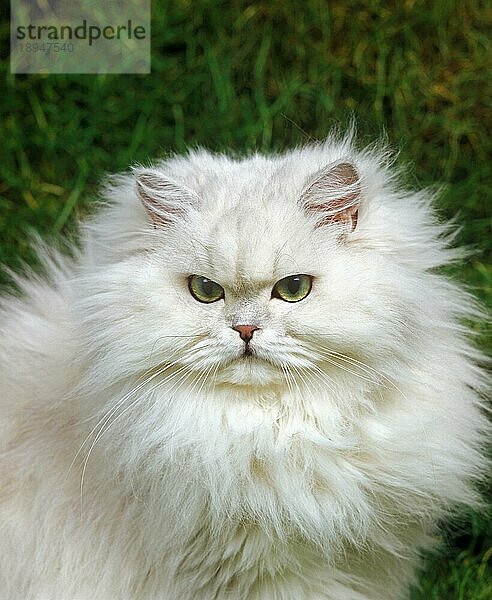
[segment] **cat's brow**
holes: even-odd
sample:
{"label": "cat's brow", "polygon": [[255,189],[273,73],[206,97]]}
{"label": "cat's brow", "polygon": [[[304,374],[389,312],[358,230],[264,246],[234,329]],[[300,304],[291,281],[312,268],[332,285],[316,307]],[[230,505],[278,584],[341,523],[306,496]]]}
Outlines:
{"label": "cat's brow", "polygon": [[266,289],[272,288],[275,283],[288,276],[298,274],[298,271],[282,268],[284,269],[273,270],[270,275],[257,275],[259,274],[244,275],[234,282],[230,282],[230,287],[240,293],[250,294],[256,292]]}
{"label": "cat's brow", "polygon": [[247,289],[250,288],[260,289],[271,286],[271,285],[275,280],[275,275],[273,274],[270,276],[253,276],[242,278],[239,283],[239,287]]}

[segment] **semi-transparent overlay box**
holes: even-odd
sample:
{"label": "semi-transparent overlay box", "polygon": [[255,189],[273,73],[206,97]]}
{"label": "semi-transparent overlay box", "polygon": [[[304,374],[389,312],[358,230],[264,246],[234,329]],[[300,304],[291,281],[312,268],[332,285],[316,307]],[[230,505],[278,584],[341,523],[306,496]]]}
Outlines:
{"label": "semi-transparent overlay box", "polygon": [[32,0],[11,0],[11,45],[10,66],[13,73],[150,73],[150,0]]}

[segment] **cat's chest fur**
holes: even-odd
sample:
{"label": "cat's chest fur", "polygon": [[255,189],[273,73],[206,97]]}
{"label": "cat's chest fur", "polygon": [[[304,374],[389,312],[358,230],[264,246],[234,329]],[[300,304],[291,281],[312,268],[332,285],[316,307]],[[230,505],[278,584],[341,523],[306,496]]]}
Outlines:
{"label": "cat's chest fur", "polygon": [[[358,544],[364,545],[390,527],[389,514],[406,512],[401,498],[392,499],[385,492],[383,483],[377,493],[373,476],[382,448],[373,448],[374,438],[361,432],[365,419],[371,420],[371,411],[360,407],[358,423],[340,404],[345,397],[341,381],[339,395],[323,394],[276,387],[260,390],[227,388],[203,389],[191,399],[186,387],[181,392],[190,410],[199,407],[204,421],[192,420],[181,402],[176,413],[170,413],[165,394],[157,394],[148,399],[154,406],[153,422],[159,421],[158,407],[167,411],[160,431],[140,444],[138,460],[131,467],[117,444],[109,461],[122,460],[119,481],[142,507],[141,542],[144,549],[159,531],[160,542],[152,541],[155,552],[149,582],[163,559],[176,582],[200,591],[206,585],[209,595],[214,587],[222,594],[245,585],[260,586],[252,581],[272,579],[280,572],[293,576],[325,565],[325,574],[332,571],[332,565]],[[370,392],[360,384],[361,403],[372,400]],[[125,440],[125,433],[115,422],[115,439]],[[380,391],[374,396],[382,401]]]}

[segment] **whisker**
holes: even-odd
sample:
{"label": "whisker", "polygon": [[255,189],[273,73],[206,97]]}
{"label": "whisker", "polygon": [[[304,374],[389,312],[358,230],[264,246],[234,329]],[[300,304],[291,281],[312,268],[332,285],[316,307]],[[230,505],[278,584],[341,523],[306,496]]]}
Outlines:
{"label": "whisker", "polygon": [[[344,366],[333,360],[337,358],[341,360],[341,358],[335,355],[324,353],[318,349],[315,350],[323,355],[324,361],[325,361],[354,376],[366,381],[370,383],[376,383],[375,377],[370,378],[363,375]],[[358,366],[351,363],[349,363],[353,366]]]}
{"label": "whisker", "polygon": [[127,398],[147,384],[149,382],[160,375],[169,368],[176,365],[178,361],[175,361],[161,368],[148,379],[143,379],[147,374],[152,372],[155,367],[152,367],[139,376],[136,382],[138,384],[115,403],[99,420],[86,437],[74,457],[68,469],[67,476],[68,477],[80,453],[91,437],[93,435],[100,425],[103,426],[103,422],[109,415],[109,419],[113,413]]}
{"label": "whisker", "polygon": [[[180,409],[176,416],[179,417],[184,409],[187,401],[190,397],[193,391],[201,380],[203,380],[198,391],[197,390],[197,395],[200,393],[202,388],[205,383],[206,379],[211,371],[215,366],[216,370],[221,363],[217,363],[217,365],[211,365],[206,372],[199,371],[194,380],[192,385],[187,394],[184,400],[181,401],[180,405]],[[175,437],[177,424],[180,418],[175,418],[175,426],[170,435],[171,438]],[[196,366],[200,367],[207,359],[202,359]]]}
{"label": "whisker", "polygon": [[313,364],[306,368],[306,369],[316,376],[319,382],[324,386],[328,385],[328,389],[335,394],[337,392],[337,388],[333,379],[326,373],[316,364]]}
{"label": "whisker", "polygon": [[[162,368],[149,378],[134,388],[116,403],[102,418],[88,436],[87,436],[77,454],[78,455],[91,436],[100,423],[100,428],[95,437],[89,449],[84,462],[81,479],[81,511],[82,509],[82,499],[84,478],[88,462],[91,454],[95,446],[104,433],[125,413],[136,404],[145,398],[147,394],[151,393],[161,385],[189,368],[187,365],[183,365],[176,371],[167,376],[150,390],[149,390],[142,396],[131,402],[129,406],[122,410],[118,416],[110,423],[111,418],[121,406],[130,396],[138,391],[144,386],[170,368],[178,364],[178,360]],[[187,373],[179,379],[178,383],[184,379]],[[185,358],[189,351],[179,359]]]}
{"label": "whisker", "polygon": [[[124,401],[133,393],[134,393],[150,382],[151,378],[147,380],[127,394],[111,409],[110,414],[106,414],[98,432],[93,440],[85,458],[82,471],[80,487],[81,499],[81,511],[82,509],[82,498],[85,475],[88,463],[93,450],[99,440],[119,418],[136,404],[143,400],[147,394],[151,393],[161,385],[186,369],[186,366],[182,366],[177,371],[170,374],[165,379],[154,386],[151,390],[147,390],[144,394],[133,401],[116,416],[111,423],[111,418],[121,406]],[[161,374],[167,369],[163,369],[154,375],[156,376]]]}
{"label": "whisker", "polygon": [[[291,365],[292,368],[295,372],[303,384],[310,395],[312,400],[315,401],[315,399],[311,389],[307,383],[300,369],[293,365]],[[301,399],[303,405],[303,409],[305,410],[304,401],[304,396],[301,392],[301,391],[298,386],[299,395]]]}
{"label": "whisker", "polygon": [[[176,386],[186,379],[192,372],[187,365],[182,365],[178,370],[170,374],[160,381],[153,387],[131,403],[116,416],[110,424],[109,422],[122,403],[119,401],[112,411],[110,415],[108,415],[92,443],[85,460],[83,472],[84,473],[92,450],[99,440],[114,424],[118,420],[129,410],[147,396],[163,385],[168,381],[180,374],[182,374],[178,381],[173,382],[172,386],[168,389],[168,393],[177,387]],[[143,385],[147,384],[158,375],[162,374],[169,367],[166,367],[144,382]],[[130,394],[128,394],[122,399],[126,400]],[[139,390],[135,389],[131,392],[134,393]],[[142,385],[138,387],[141,389]]]}
{"label": "whisker", "polygon": [[371,375],[371,372],[377,375],[392,386],[393,388],[401,394],[403,398],[407,400],[406,396],[398,386],[389,378],[381,372],[373,367],[354,358],[338,352],[327,349],[325,349],[330,356],[335,357],[350,364],[357,367]]}
{"label": "whisker", "polygon": [[[378,383],[379,378],[388,384],[394,389],[406,400],[409,400],[404,393],[391,379],[375,368],[365,363],[347,355],[323,346],[318,343],[308,342],[312,351],[323,357],[325,361],[361,379],[373,384]],[[348,364],[353,367],[358,369],[367,375],[367,377],[359,373],[341,365],[336,361],[341,361]],[[388,387],[379,381],[379,384],[386,388]],[[304,346],[307,350],[308,347],[304,341]]]}

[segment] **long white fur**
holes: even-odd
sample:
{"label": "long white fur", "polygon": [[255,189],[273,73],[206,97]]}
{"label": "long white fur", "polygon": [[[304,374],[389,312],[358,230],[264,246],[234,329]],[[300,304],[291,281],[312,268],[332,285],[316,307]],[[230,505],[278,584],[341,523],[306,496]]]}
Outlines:
{"label": "long white fur", "polygon": [[[435,222],[430,194],[400,189],[385,152],[378,149],[356,151],[351,138],[333,138],[279,155],[233,158],[197,150],[112,179],[105,188],[105,202],[95,217],[82,225],[82,245],[71,258],[44,251],[47,276],[18,279],[24,294],[2,298],[0,317],[0,598],[47,600],[95,599],[392,600],[406,597],[423,549],[433,546],[438,521],[458,505],[480,505],[474,485],[484,474],[488,425],[482,405],[487,386],[479,352],[470,344],[463,320],[477,317],[474,298],[435,270],[460,256],[450,245],[450,229]],[[300,201],[314,174],[344,161],[352,164],[360,175],[358,227],[343,234],[337,224],[319,227]],[[156,225],[138,197],[135,181],[141,172],[164,181],[158,201],[173,218]],[[284,276],[300,273],[314,276],[312,294],[294,305],[271,297],[272,286]],[[209,277],[225,289],[225,299],[211,304],[198,303],[189,293],[186,279],[191,273]],[[241,359],[243,343],[231,326],[232,320],[259,325],[251,342],[258,359]],[[179,187],[187,189],[186,206],[180,206]]]}

